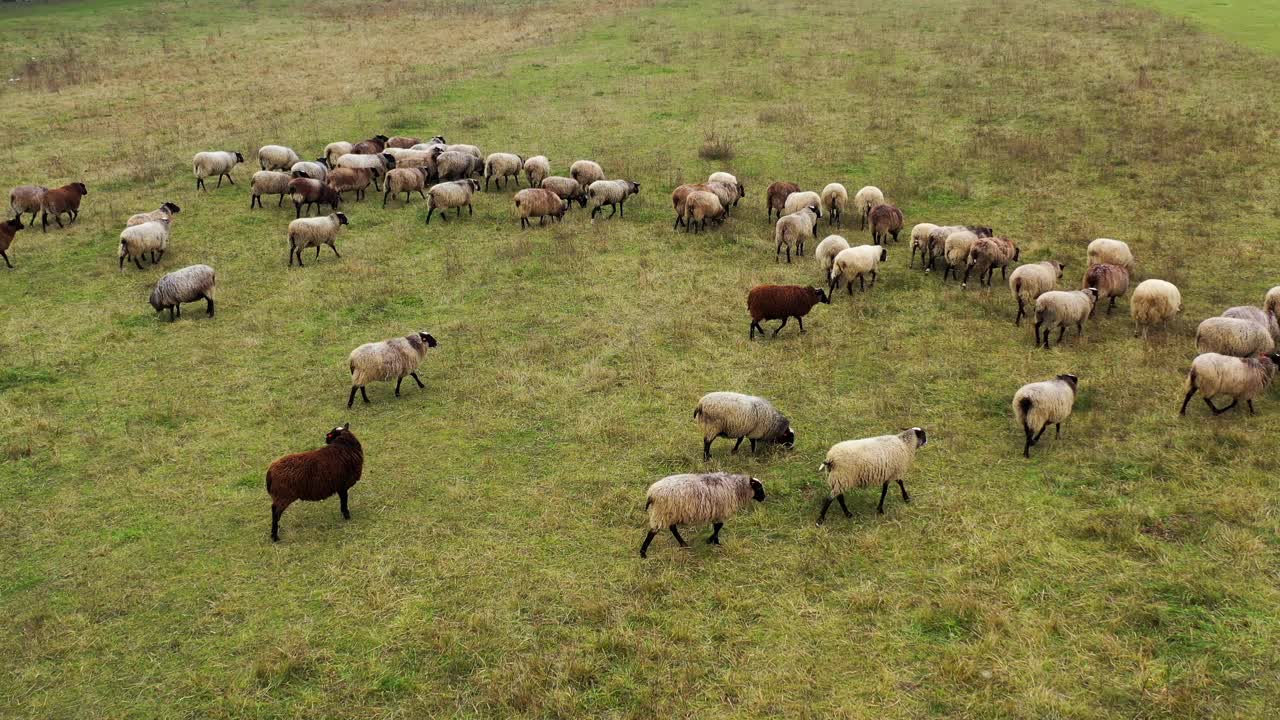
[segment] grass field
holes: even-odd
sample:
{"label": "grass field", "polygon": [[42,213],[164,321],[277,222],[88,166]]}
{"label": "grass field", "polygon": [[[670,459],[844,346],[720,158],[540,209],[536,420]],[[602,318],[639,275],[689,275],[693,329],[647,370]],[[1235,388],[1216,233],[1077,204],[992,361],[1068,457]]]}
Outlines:
{"label": "grass field", "polygon": [[[1219,38],[1178,16],[1102,0],[925,0],[909,3],[674,0],[653,2],[116,2],[0,8],[0,186],[85,180],[91,191],[73,227],[20,232],[0,278],[0,718],[785,717],[1262,718],[1280,706],[1280,529],[1275,392],[1258,402],[1259,415],[1176,416],[1196,322],[1276,286],[1278,57]],[[1048,352],[1033,349],[1005,288],[963,290],[907,268],[908,243],[893,245],[875,290],[814,309],[802,334],[748,342],[744,294],[757,282],[818,283],[813,259],[775,265],[762,189],[775,179],[879,187],[915,222],[988,224],[1019,242],[1024,260],[1063,259],[1074,286],[1092,237],[1125,238],[1139,257],[1139,275],[1178,283],[1186,310],[1168,334],[1134,340],[1126,308]],[[425,204],[348,203],[341,257],[286,267],[287,209],[248,210],[248,167],[231,187],[195,193],[188,160],[195,151],[285,143],[314,158],[328,141],[409,133],[550,158],[557,173],[581,157],[643,185],[625,218],[591,224],[579,209],[556,226],[520,232],[507,191],[481,194],[472,218],[424,227]],[[748,472],[765,480],[768,501],[728,522],[718,550],[697,542],[685,553],[661,535],[642,562],[644,488],[663,475],[706,467]],[[831,443],[917,425],[931,433],[908,480],[912,505],[890,498],[877,518],[873,491],[850,498],[855,517],[813,524],[826,487],[814,469]],[[272,545],[263,471],[276,456],[317,446],[329,428],[348,419],[365,446],[366,468],[344,523],[335,502],[294,504]],[[794,421],[797,449],[731,457],[723,440],[706,466],[690,411],[702,393],[723,388],[767,396]],[[428,389],[370,386],[371,405],[347,409],[346,355],[359,344],[423,329],[441,341],[420,372]],[[1019,385],[1065,371],[1081,376],[1081,396],[1063,434],[1024,459],[1007,404]],[[749,195],[726,226],[700,237],[670,232],[670,189],[724,168],[744,179]],[[218,269],[220,305],[211,322],[196,303],[173,325],[152,313],[145,296],[160,274],[201,261]],[[115,248],[124,218],[168,199],[184,207],[159,268],[117,270]],[[703,161],[698,151],[712,135],[732,143],[732,160]]]}

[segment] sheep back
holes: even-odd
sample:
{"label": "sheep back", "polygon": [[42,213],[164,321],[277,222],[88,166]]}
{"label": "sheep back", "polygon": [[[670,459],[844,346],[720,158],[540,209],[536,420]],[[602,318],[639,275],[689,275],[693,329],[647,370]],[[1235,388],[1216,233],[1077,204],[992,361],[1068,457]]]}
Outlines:
{"label": "sheep back", "polygon": [[164,309],[204,298],[215,299],[216,277],[213,268],[204,264],[197,264],[166,274],[158,281],[149,298],[149,302],[157,312]]}
{"label": "sheep back", "polygon": [[789,420],[764,398],[732,392],[712,392],[703,396],[695,408],[693,416],[702,432],[704,440],[711,440],[717,437],[744,438],[772,442],[783,441],[794,442]]}
{"label": "sheep back", "polygon": [[844,237],[837,235],[830,235],[819,242],[815,249],[815,256],[824,274],[824,277],[828,277],[834,263],[834,259],[840,252],[849,248],[849,243]]}
{"label": "sheep back", "polygon": [[913,463],[916,450],[927,442],[925,432],[920,428],[911,428],[895,435],[888,435],[840,442],[830,448],[820,469],[826,472],[831,497],[835,497],[851,489],[885,484],[903,479]]}
{"label": "sheep back", "polygon": [[721,523],[734,515],[739,508],[748,504],[757,493],[752,484],[760,482],[751,476],[719,473],[679,474],[666,477],[652,484],[648,489],[646,506],[651,530],[662,530],[674,525],[702,523]]}
{"label": "sheep back", "polygon": [[1078,380],[1074,375],[1058,375],[1052,380],[1030,383],[1023,386],[1015,393],[1012,403],[1014,416],[1019,426],[1037,432],[1046,425],[1063,422],[1071,414],[1076,396]]}
{"label": "sheep back", "polygon": [[765,320],[779,320],[791,317],[803,317],[817,304],[823,301],[824,293],[820,288],[794,285],[758,285],[749,291],[747,304],[753,322]]}
{"label": "sheep back", "polygon": [[370,382],[379,381],[397,380],[416,372],[426,354],[427,350],[435,344],[434,339],[427,335],[425,340],[420,332],[412,335],[361,345],[349,354],[349,367],[352,377],[352,386],[363,386]]}
{"label": "sheep back", "polygon": [[1245,357],[1265,352],[1272,352],[1275,348],[1275,342],[1267,328],[1252,321],[1225,317],[1213,317],[1205,320],[1198,326],[1196,334],[1196,347],[1198,353],[1214,353],[1239,357]]}
{"label": "sheep back", "polygon": [[1172,318],[1183,309],[1179,289],[1167,281],[1156,279],[1148,279],[1139,284],[1135,289],[1130,302],[1130,313],[1139,331]]}

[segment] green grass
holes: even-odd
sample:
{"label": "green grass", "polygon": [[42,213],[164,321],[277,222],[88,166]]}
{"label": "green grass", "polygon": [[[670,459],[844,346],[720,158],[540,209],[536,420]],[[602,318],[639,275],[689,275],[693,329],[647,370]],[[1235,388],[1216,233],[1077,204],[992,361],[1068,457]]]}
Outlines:
{"label": "green grass", "polygon": [[[0,186],[84,179],[92,192],[70,230],[22,231],[10,253],[18,269],[0,272],[0,617],[0,715],[15,717],[1028,717],[1263,717],[1280,702],[1274,394],[1259,400],[1259,416],[1175,417],[1196,322],[1230,305],[1257,303],[1272,284],[1280,171],[1274,168],[1277,58],[1227,42],[1181,20],[1109,2],[928,0],[906,6],[858,0],[823,11],[795,1],[464,4],[278,2],[55,5],[0,10],[6,66],[38,60],[29,77],[0,89]],[[1124,314],[1091,322],[1084,339],[1035,351],[1003,288],[963,290],[907,268],[907,243],[894,246],[875,290],[816,308],[801,334],[748,343],[744,293],[757,282],[818,282],[812,259],[775,265],[762,189],[772,180],[878,186],[915,221],[987,223],[1020,243],[1024,260],[1065,259],[1074,285],[1094,236],[1129,240],[1145,277],[1164,277],[1183,288],[1185,312],[1169,334],[1141,344]],[[286,210],[249,210],[244,167],[234,187],[196,194],[187,161],[196,150],[287,143],[313,157],[328,141],[405,131],[550,158],[557,173],[582,156],[644,186],[625,218],[591,224],[579,209],[553,227],[520,232],[506,191],[480,195],[474,217],[423,227],[424,204],[351,203],[338,258],[286,268]],[[640,562],[645,487],[664,475],[704,468],[690,410],[703,393],[722,388],[766,395],[794,420],[798,449],[732,457],[721,440],[709,465],[762,477],[770,498],[726,525],[723,548],[676,549],[662,536]],[[890,498],[877,518],[873,490],[849,499],[856,517],[813,525],[824,490],[814,469],[830,444],[915,424],[931,432],[909,479],[911,506]],[[312,447],[344,419],[365,443],[367,466],[344,523],[334,501],[292,506],[273,546],[262,473],[275,456]],[[372,404],[347,410],[346,354],[358,344],[425,329],[441,340],[421,373],[428,389],[371,386]],[[1082,377],[1077,414],[1025,462],[1007,404],[1019,384],[1069,370]],[[738,173],[749,194],[726,226],[700,237],[671,233],[669,190],[720,168]],[[163,322],[144,301],[158,275],[200,261],[218,268],[221,304],[212,322],[193,304],[180,323]],[[160,268],[116,270],[115,241],[125,217],[167,199],[184,207]],[[84,65],[50,88],[42,59],[65,59],[71,41]],[[727,169],[697,157],[712,132],[735,145]],[[426,40],[390,54],[401,27],[427,27]]]}
{"label": "green grass", "polygon": [[1185,16],[1206,27],[1227,37],[1253,47],[1273,52],[1280,51],[1280,4],[1251,2],[1244,0],[1141,0],[1142,4],[1173,14]]}

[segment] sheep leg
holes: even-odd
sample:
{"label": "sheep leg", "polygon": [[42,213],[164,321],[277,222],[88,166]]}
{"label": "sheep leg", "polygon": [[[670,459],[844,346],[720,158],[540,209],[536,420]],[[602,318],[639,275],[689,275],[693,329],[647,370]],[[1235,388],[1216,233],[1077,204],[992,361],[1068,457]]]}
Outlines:
{"label": "sheep leg", "polygon": [[197,177],[196,180],[196,189],[199,190],[203,189],[207,191],[207,189],[204,185],[204,182],[203,178]]}
{"label": "sheep leg", "polygon": [[800,330],[800,333],[805,333],[805,331],[803,327],[803,322],[802,317],[798,316],[795,316],[799,325]]}
{"label": "sheep leg", "polygon": [[303,267],[302,251],[306,248],[303,247],[298,247],[296,251],[296,255],[298,262],[299,267]]}
{"label": "sheep leg", "polygon": [[1114,296],[1110,298],[1110,302],[1108,308],[1107,313],[1109,316],[1115,307],[1116,301],[1116,297]]}
{"label": "sheep leg", "polygon": [[180,318],[181,316],[181,304],[176,302],[174,308],[175,306],[177,316]]}
{"label": "sheep leg", "polygon": [[61,222],[60,217],[62,213],[58,212],[59,213],[55,213],[54,219],[59,228],[65,228]]}
{"label": "sheep leg", "polygon": [[364,386],[360,386],[360,393],[363,400],[366,404],[369,404],[369,399],[368,399],[366,390]]}
{"label": "sheep leg", "polygon": [[759,325],[759,321],[757,320],[752,322],[750,326],[750,330],[749,339],[754,339],[754,331],[758,331],[763,335],[766,333],[763,327]]}
{"label": "sheep leg", "polygon": [[749,440],[752,455],[756,454],[756,448],[757,440],[753,438]]}
{"label": "sheep leg", "polygon": [[846,287],[848,295],[851,297],[852,295],[852,283],[849,279],[846,283]]}
{"label": "sheep leg", "polygon": [[540,217],[539,227],[545,226],[545,220],[546,216],[544,215]]}
{"label": "sheep leg", "polygon": [[345,520],[350,520],[351,516],[348,507],[348,490],[339,490],[338,493],[340,501],[340,510]]}
{"label": "sheep leg", "polygon": [[877,511],[878,514],[884,514],[883,506],[885,498],[886,497],[889,483],[885,481],[882,486],[882,491]]}
{"label": "sheep leg", "polygon": [[[474,215],[474,208],[470,201],[467,203],[468,213],[469,217]],[[459,218],[461,215],[461,208],[459,208],[458,212]]]}
{"label": "sheep leg", "polygon": [[394,393],[396,397],[400,397],[400,390],[403,377],[397,378],[397,384],[395,389],[395,393]]}
{"label": "sheep leg", "polygon": [[840,507],[846,518],[852,518],[853,515],[846,505],[845,498],[843,492],[836,497]]}
{"label": "sheep leg", "polygon": [[873,270],[871,273],[872,280],[871,287],[875,287],[874,286],[878,277],[878,270]]}
{"label": "sheep leg", "polygon": [[720,543],[718,536],[723,524],[722,522],[717,522],[713,524],[713,534],[708,538],[707,543],[710,544],[719,545]]}
{"label": "sheep leg", "polygon": [[790,264],[791,262],[791,249],[789,244],[786,249],[786,253],[787,263]]}
{"label": "sheep leg", "polygon": [[409,203],[411,196],[411,190],[406,190],[405,193],[406,196],[404,201],[407,205]]}
{"label": "sheep leg", "polygon": [[1029,451],[1034,444],[1034,439],[1032,431],[1029,426],[1024,426],[1025,437],[1024,452],[1024,458],[1030,458]]}
{"label": "sheep leg", "polygon": [[389,183],[384,194],[384,199],[383,197],[382,207],[385,208],[387,204],[388,198],[391,193],[391,189]]}
{"label": "sheep leg", "polygon": [[302,203],[294,201],[295,207],[295,219],[300,218],[301,214]]}
{"label": "sheep leg", "polygon": [[426,224],[429,225],[430,220],[435,208],[433,207],[429,207],[429,210],[428,215],[426,218]]}
{"label": "sheep leg", "polygon": [[611,211],[610,215],[604,219],[609,219],[613,217],[617,212],[617,203],[610,203]]}
{"label": "sheep leg", "polygon": [[1033,445],[1038,444],[1039,441],[1047,428],[1049,423],[1046,422],[1035,436],[1032,443]]}
{"label": "sheep leg", "polygon": [[358,387],[358,386],[353,385],[350,392],[347,408],[351,408],[354,402],[355,397]]}
{"label": "sheep leg", "polygon": [[168,310],[169,310],[170,321],[173,322],[176,320],[175,311],[174,306],[169,306]]}
{"label": "sheep leg", "polygon": [[320,256],[321,246],[315,246],[316,251],[315,255],[315,259],[318,260],[319,254]]}
{"label": "sheep leg", "polygon": [[1198,389],[1193,380],[1190,388],[1186,394],[1180,410],[1179,415],[1184,416],[1186,415],[1186,409],[1188,404]]}
{"label": "sheep leg", "polygon": [[828,497],[824,502],[817,520],[817,525],[822,525],[825,519],[825,516],[834,498]]}
{"label": "sheep leg", "polygon": [[254,194],[255,195],[251,195],[251,203],[250,208],[251,210],[255,208],[257,204],[260,199],[258,195]]}
{"label": "sheep leg", "polygon": [[13,270],[13,267],[9,260],[5,251],[0,250],[0,255],[5,261],[7,267]]}
{"label": "sheep leg", "polygon": [[910,503],[910,498],[905,488],[904,481],[900,479],[896,481],[900,488],[901,493],[904,503]]}
{"label": "sheep leg", "polygon": [[273,542],[278,542],[279,538],[278,531],[280,518],[283,512],[283,508],[278,508],[273,503],[272,510],[272,515],[271,538]]}
{"label": "sheep leg", "polygon": [[1020,323],[1022,318],[1026,315],[1025,311],[1024,302],[1020,296],[1018,299],[1018,310],[1017,314],[1015,318],[1015,325],[1020,327]]}
{"label": "sheep leg", "polygon": [[[282,207],[284,193],[280,193],[277,206],[278,208]],[[260,199],[259,202],[260,204]]]}
{"label": "sheep leg", "polygon": [[[341,258],[340,253],[336,250],[336,246],[332,241],[326,244],[328,244],[334,252],[337,257]],[[320,248],[317,248],[318,253]]]}
{"label": "sheep leg", "polygon": [[787,324],[788,318],[784,317],[781,324],[774,331],[772,335],[774,337],[776,337],[782,328]]}
{"label": "sheep leg", "polygon": [[139,270],[143,270],[144,269],[140,262],[139,257],[141,256],[135,256],[132,258]]}
{"label": "sheep leg", "polygon": [[[625,218],[625,199],[619,203],[619,213],[620,217]],[[705,224],[705,219],[704,222]]]}
{"label": "sheep leg", "polygon": [[[423,190],[419,189],[418,191],[421,197],[424,201],[428,199],[427,198],[424,193]],[[410,193],[406,193],[406,202],[408,202],[409,194]]]}
{"label": "sheep leg", "polygon": [[230,174],[228,171],[225,175],[230,185],[235,185],[233,178]]}
{"label": "sheep leg", "polygon": [[1238,403],[1238,399],[1234,398],[1230,404],[1220,409],[1215,408],[1207,397],[1204,401],[1213,409],[1214,415],[1219,415],[1224,413],[1235,407]]}
{"label": "sheep leg", "polygon": [[704,438],[703,451],[704,461],[709,461],[711,457],[710,449],[714,438],[710,439]]}
{"label": "sheep leg", "polygon": [[1035,345],[1038,346],[1041,344],[1041,339],[1040,335],[1041,327],[1042,326],[1041,322],[1037,321],[1034,327],[1035,335]]}
{"label": "sheep leg", "polygon": [[1060,345],[1062,342],[1065,334],[1066,326],[1064,325],[1060,327],[1060,331],[1059,336],[1057,341]]}
{"label": "sheep leg", "polygon": [[688,547],[688,545],[678,532],[677,527],[674,523],[668,527],[670,531],[681,547]]}
{"label": "sheep leg", "polygon": [[1253,406],[1251,398],[1247,402],[1247,406],[1251,415],[1256,415],[1256,412]]}
{"label": "sheep leg", "polygon": [[739,437],[736,442],[730,454],[736,454],[744,438],[745,437]]}
{"label": "sheep leg", "polygon": [[1060,440],[1061,437],[1061,423],[1055,423],[1055,437]]}
{"label": "sheep leg", "polygon": [[215,189],[220,188],[221,183],[223,178],[223,174],[218,175],[218,182]]}
{"label": "sheep leg", "polygon": [[650,530],[647,534],[646,538],[642,544],[640,551],[640,558],[647,558],[647,549],[658,532],[655,530]]}
{"label": "sheep leg", "polygon": [[206,312],[208,317],[212,318],[215,314],[214,302],[213,298],[207,295],[202,296],[206,300],[207,304]]}
{"label": "sheep leg", "polygon": [[411,372],[410,375],[413,378],[420,388],[425,389],[425,386],[416,374],[416,372]]}
{"label": "sheep leg", "polygon": [[527,219],[522,217],[521,219],[520,217],[520,223],[521,229],[525,229],[528,227],[528,223]]}

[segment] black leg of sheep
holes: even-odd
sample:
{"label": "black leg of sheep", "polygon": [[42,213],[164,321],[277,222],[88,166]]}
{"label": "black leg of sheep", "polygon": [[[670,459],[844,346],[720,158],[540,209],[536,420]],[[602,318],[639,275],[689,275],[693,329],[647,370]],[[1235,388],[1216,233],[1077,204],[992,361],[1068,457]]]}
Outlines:
{"label": "black leg of sheep", "polygon": [[877,511],[878,514],[883,514],[884,512],[883,507],[885,498],[887,494],[889,482],[887,481],[882,484],[882,491]]}
{"label": "black leg of sheep", "polygon": [[846,505],[845,498],[843,492],[835,498],[838,500],[840,507],[846,518],[852,518],[853,515]]}
{"label": "black leg of sheep", "polygon": [[340,510],[345,520],[350,520],[351,516],[348,507],[348,490],[339,490],[338,493],[340,501]]}
{"label": "black leg of sheep", "polygon": [[640,551],[640,558],[647,558],[647,550],[652,541],[657,534],[657,530],[650,530],[642,544]]}
{"label": "black leg of sheep", "polygon": [[688,547],[688,545],[679,533],[676,525],[672,523],[669,527],[670,532],[677,541],[681,547]]}
{"label": "black leg of sheep", "polygon": [[719,545],[720,543],[718,536],[723,524],[722,522],[717,522],[713,524],[713,534],[708,538],[707,543],[710,544]]}
{"label": "black leg of sheep", "polygon": [[273,542],[279,542],[279,537],[278,533],[279,527],[279,521],[283,512],[283,508],[279,508],[274,505],[272,507],[272,517],[271,538]]}

